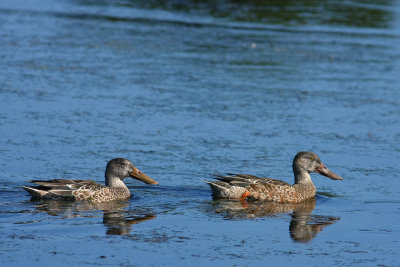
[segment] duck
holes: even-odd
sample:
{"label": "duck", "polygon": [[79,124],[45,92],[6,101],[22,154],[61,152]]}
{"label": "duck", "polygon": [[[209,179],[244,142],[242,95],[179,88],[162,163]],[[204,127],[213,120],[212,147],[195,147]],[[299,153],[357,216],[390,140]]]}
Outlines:
{"label": "duck", "polygon": [[343,178],[329,170],[321,161],[318,155],[309,151],[301,151],[296,154],[293,161],[294,184],[292,185],[280,180],[269,178],[261,178],[253,175],[245,174],[237,174],[227,173],[227,176],[219,175],[213,175],[217,181],[203,181],[211,187],[213,199],[237,199],[242,201],[251,200],[271,201],[281,203],[297,203],[315,197],[316,193],[316,188],[311,179],[310,173],[315,172],[319,174],[335,180],[343,180]]}
{"label": "duck", "polygon": [[38,186],[23,186],[21,187],[30,193],[33,198],[41,199],[54,200],[86,201],[94,203],[100,203],[104,202],[129,199],[132,196],[130,191],[124,182],[124,178],[129,177],[139,180],[147,184],[151,184],[155,185],[159,184],[157,181],[151,178],[136,168],[130,160],[123,158],[114,158],[107,163],[105,174],[105,185],[99,184],[92,180],[70,180],[64,179],[42,180],[33,180],[29,182]]}

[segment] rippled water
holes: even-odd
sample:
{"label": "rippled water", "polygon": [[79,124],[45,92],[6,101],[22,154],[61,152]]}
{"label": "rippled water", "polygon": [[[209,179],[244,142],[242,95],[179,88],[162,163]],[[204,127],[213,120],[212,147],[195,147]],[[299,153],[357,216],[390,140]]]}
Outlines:
{"label": "rippled water", "polygon": [[[216,4],[210,1],[18,1],[2,0],[0,4],[0,224],[0,265],[170,265],[174,264],[215,265],[326,265],[399,266],[399,236],[400,80],[400,8],[397,1],[265,1],[220,1]],[[314,150],[332,171],[344,177],[344,181],[333,181],[317,175],[312,176],[318,191],[316,199],[295,206],[266,203],[250,203],[246,206],[234,201],[212,201],[209,187],[200,180],[210,178],[210,173],[236,172],[273,177],[292,182],[291,161],[299,150]],[[143,171],[160,182],[160,186],[148,186],[128,180],[127,184],[135,195],[130,201],[95,206],[81,203],[31,201],[21,186],[31,179],[75,178],[102,181],[105,165],[113,157],[128,157]]]}

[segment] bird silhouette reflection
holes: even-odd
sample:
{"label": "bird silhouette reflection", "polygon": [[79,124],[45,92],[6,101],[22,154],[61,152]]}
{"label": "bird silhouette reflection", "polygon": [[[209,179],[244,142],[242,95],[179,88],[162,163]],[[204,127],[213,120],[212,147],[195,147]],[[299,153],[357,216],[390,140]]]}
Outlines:
{"label": "bird silhouette reflection", "polygon": [[146,221],[151,220],[156,218],[156,216],[147,210],[133,209],[129,209],[129,202],[113,202],[99,203],[79,202],[57,201],[36,201],[36,212],[45,212],[52,216],[59,216],[66,219],[77,217],[84,217],[88,218],[99,217],[99,212],[103,213],[103,223],[106,228],[106,234],[113,235],[128,235],[132,230],[132,225]]}
{"label": "bird silhouette reflection", "polygon": [[315,197],[299,203],[287,204],[272,202],[265,202],[255,201],[243,202],[235,200],[214,200],[213,205],[215,212],[228,219],[248,219],[266,217],[276,217],[278,214],[287,213],[292,217],[289,226],[289,234],[293,241],[298,242],[309,242],[314,238],[327,226],[333,224],[338,221],[340,217],[317,215],[311,214],[315,207],[317,201]]}

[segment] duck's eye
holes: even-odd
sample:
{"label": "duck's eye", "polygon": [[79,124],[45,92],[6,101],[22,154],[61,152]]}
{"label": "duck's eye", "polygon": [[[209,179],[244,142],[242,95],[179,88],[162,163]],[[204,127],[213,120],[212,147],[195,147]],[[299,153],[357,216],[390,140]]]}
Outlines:
{"label": "duck's eye", "polygon": [[312,161],[316,161],[315,160],[313,157],[310,157],[311,162]]}

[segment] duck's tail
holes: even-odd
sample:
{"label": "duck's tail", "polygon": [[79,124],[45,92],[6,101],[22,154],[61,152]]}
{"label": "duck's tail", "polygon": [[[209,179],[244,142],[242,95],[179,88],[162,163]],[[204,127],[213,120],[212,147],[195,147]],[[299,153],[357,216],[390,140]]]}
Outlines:
{"label": "duck's tail", "polygon": [[210,187],[212,191],[212,194],[213,198],[224,199],[240,199],[246,190],[244,187],[235,186],[223,181],[207,181],[203,180],[203,182],[207,183]]}
{"label": "duck's tail", "polygon": [[49,192],[35,188],[34,187],[22,186],[23,190],[24,189],[32,195],[32,197],[38,198],[42,198]]}

